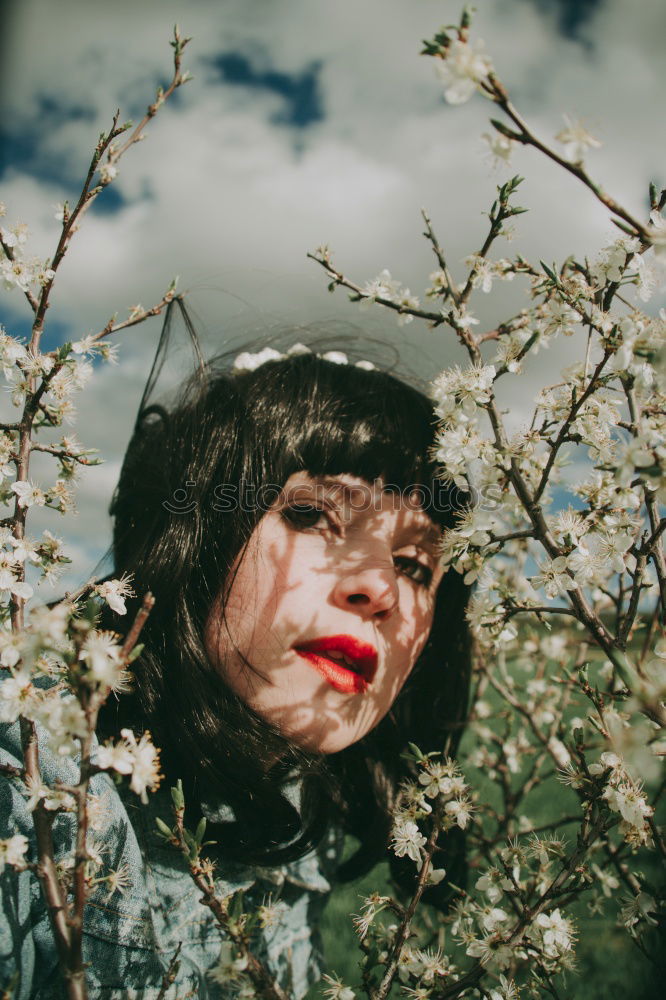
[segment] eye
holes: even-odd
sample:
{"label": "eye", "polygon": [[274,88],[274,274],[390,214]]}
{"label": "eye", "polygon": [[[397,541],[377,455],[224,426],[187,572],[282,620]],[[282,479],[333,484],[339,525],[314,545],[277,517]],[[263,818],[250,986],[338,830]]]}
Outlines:
{"label": "eye", "polygon": [[323,519],[326,523],[318,527],[328,527],[335,529],[337,526],[333,520],[331,513],[325,509],[317,507],[311,504],[304,503],[285,506],[281,511],[281,516],[291,525],[296,528],[301,530],[317,527],[319,521]]}
{"label": "eye", "polygon": [[397,556],[393,558],[395,564],[401,566],[408,577],[418,584],[427,587],[431,584],[433,573],[429,567],[416,559],[404,556]]}

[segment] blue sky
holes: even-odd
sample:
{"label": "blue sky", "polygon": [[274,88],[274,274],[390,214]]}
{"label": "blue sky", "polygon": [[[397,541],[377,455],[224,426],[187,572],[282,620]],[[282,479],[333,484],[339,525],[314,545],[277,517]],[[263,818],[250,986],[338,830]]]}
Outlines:
{"label": "blue sky", "polygon": [[[96,137],[118,106],[124,118],[138,119],[158,84],[168,81],[172,24],[194,37],[184,61],[195,77],[147,130],[147,138],[122,161],[120,174],[82,227],[58,278],[47,328],[46,346],[101,328],[112,313],[158,300],[174,274],[180,275],[209,353],[290,326],[299,340],[314,326],[332,331],[351,325],[398,346],[406,364],[425,377],[462,358],[449,335],[412,324],[401,329],[377,308],[364,313],[326,292],[324,277],[304,254],[322,242],[331,244],[339,267],[361,283],[385,267],[421,296],[433,264],[421,234],[420,207],[428,208],[455,271],[484,237],[484,217],[497,184],[516,171],[526,176],[520,200],[531,212],[519,218],[512,251],[552,261],[573,251],[592,254],[615,235],[603,211],[577,183],[528,150],[519,150],[510,171],[494,172],[481,152],[491,106],[479,96],[458,109],[445,105],[431,60],[418,56],[421,40],[458,18],[461,4],[452,0],[176,0],[58,0],[4,0],[1,6],[0,199],[7,204],[9,222],[20,218],[31,226],[33,253],[49,255],[58,237],[53,205],[75,195]],[[561,129],[563,112],[582,120],[604,145],[589,158],[593,174],[635,213],[645,213],[648,181],[666,182],[666,131],[663,127],[665,7],[662,0],[478,0],[475,26],[522,111],[547,141]],[[74,561],[69,583],[89,573],[109,541],[108,503],[160,331],[158,321],[121,335],[121,366],[104,370],[79,404],[78,436],[108,460],[82,478],[78,518],[60,523],[50,514],[42,521],[69,541]],[[515,423],[528,414],[531,389],[551,379],[576,345],[569,343],[535,359],[520,398],[508,398]],[[524,303],[514,286],[500,298],[479,296],[473,307],[483,324],[493,323]],[[19,294],[1,292],[0,315],[10,333],[26,334],[29,317]]]}

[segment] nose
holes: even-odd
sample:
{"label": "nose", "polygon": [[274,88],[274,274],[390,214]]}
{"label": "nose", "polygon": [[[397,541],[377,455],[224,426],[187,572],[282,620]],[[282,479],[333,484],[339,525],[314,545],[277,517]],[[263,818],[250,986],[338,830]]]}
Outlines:
{"label": "nose", "polygon": [[382,621],[392,615],[398,606],[399,600],[399,591],[395,571],[381,566],[366,566],[343,574],[334,587],[333,598],[337,606],[347,610],[351,607],[361,609],[364,617],[374,617]]}

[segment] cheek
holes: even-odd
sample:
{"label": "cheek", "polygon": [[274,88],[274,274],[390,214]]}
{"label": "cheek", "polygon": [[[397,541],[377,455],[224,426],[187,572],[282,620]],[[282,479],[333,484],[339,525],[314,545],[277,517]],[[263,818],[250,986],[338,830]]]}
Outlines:
{"label": "cheek", "polygon": [[398,632],[397,637],[412,660],[417,659],[428,639],[432,626],[434,615],[434,595],[422,589],[417,591],[412,590],[405,595],[401,595],[401,605],[404,611],[402,624]]}

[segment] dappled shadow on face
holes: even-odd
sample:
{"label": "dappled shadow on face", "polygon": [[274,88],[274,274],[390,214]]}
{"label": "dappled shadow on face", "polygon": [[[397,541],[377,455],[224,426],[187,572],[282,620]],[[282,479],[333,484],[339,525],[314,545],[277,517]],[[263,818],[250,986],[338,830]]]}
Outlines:
{"label": "dappled shadow on face", "polygon": [[[225,605],[219,597],[207,621],[206,644],[211,661],[236,693],[263,718],[296,743],[309,750],[331,754],[361,739],[389,710],[427,640],[431,625],[437,587],[442,576],[432,537],[426,546],[422,536],[434,527],[425,513],[376,487],[368,493],[368,485],[350,476],[335,477],[360,488],[354,503],[334,490],[323,493],[306,473],[299,473],[287,482],[280,497],[260,521],[237,565]],[[347,635],[375,647],[378,667],[367,689],[357,694],[337,690],[294,648],[312,640]]]}

